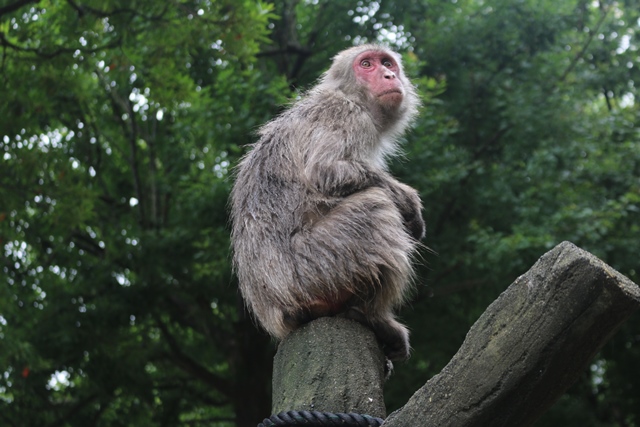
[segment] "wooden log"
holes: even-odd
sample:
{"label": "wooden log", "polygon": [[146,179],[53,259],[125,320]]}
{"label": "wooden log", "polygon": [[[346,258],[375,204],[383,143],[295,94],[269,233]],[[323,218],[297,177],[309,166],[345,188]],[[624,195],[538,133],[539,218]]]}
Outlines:
{"label": "wooden log", "polygon": [[543,256],[528,272],[517,279],[485,312],[470,330],[461,348],[446,367],[416,392],[405,406],[389,416],[383,427],[454,426],[458,427],[511,426],[529,426],[560,397],[581,374],[602,346],[618,328],[640,305],[640,289],[631,281],[592,255],[565,241]]}
{"label": "wooden log", "polygon": [[317,319],[290,334],[280,345],[274,359],[272,413],[294,410],[303,411],[339,412],[364,414],[383,418],[386,414],[382,393],[383,391],[385,357],[372,331],[353,320],[338,317]]}

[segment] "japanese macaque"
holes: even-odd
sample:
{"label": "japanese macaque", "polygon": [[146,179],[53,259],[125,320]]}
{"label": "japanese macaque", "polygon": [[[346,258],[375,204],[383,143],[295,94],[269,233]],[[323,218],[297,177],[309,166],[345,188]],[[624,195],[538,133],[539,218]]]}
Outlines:
{"label": "japanese macaque", "polygon": [[425,229],[418,192],[393,178],[387,170],[386,159],[398,151],[397,140],[416,115],[419,104],[415,89],[404,74],[399,54],[378,45],[363,45],[348,49],[335,56],[332,65],[316,85],[286,111],[262,127],[259,132],[260,139],[238,165],[231,200],[234,265],[243,297],[259,322],[272,336],[281,339],[305,322],[324,316],[343,315],[368,325],[375,332],[389,360],[402,360],[410,356],[408,329],[394,318],[393,310],[404,301],[413,279],[412,261]]}

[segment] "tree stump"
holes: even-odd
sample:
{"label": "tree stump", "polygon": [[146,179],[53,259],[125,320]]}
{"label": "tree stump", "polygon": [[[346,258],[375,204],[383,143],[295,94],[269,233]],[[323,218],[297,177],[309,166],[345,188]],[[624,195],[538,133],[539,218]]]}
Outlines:
{"label": "tree stump", "polygon": [[323,411],[327,412],[360,413],[383,418],[386,414],[383,398],[383,390],[385,357],[372,331],[353,320],[337,317],[314,320],[295,331],[280,344],[274,360],[272,412],[276,413],[292,410]]}

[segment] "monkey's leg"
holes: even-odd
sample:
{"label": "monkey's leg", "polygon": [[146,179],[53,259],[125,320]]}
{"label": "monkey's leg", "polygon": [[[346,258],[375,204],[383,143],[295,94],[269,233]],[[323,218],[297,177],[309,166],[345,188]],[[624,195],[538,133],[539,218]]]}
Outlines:
{"label": "monkey's leg", "polygon": [[291,237],[291,249],[298,282],[295,290],[300,305],[287,314],[289,318],[298,318],[302,323],[320,307],[332,306],[331,311],[346,311],[351,307],[360,308],[362,322],[372,327],[394,359],[406,358],[408,354],[408,331],[393,318],[392,307],[400,304],[410,284],[412,275],[411,256],[417,243],[408,233],[399,210],[384,189],[373,187],[347,197],[320,219]]}
{"label": "monkey's leg", "polygon": [[395,361],[408,359],[410,355],[410,349],[409,332],[406,326],[397,321],[394,317],[392,313],[387,313],[388,315],[384,317],[375,317],[369,320],[371,327],[378,338],[382,342],[384,351],[389,360]]}
{"label": "monkey's leg", "polygon": [[[388,307],[377,308],[371,309],[371,307],[353,307],[343,314],[345,317],[353,319],[371,328],[382,345],[387,358],[393,361],[408,359],[410,354],[409,333],[408,328],[396,320],[393,314]],[[372,313],[373,310],[377,310],[380,312]]]}

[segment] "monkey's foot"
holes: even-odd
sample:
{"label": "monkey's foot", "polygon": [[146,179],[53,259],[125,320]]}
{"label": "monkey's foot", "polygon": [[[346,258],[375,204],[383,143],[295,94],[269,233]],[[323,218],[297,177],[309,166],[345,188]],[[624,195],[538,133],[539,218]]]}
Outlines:
{"label": "monkey's foot", "polygon": [[360,308],[353,307],[343,314],[346,317],[355,320],[371,328],[382,345],[383,350],[387,358],[391,361],[398,361],[407,360],[410,355],[409,333],[408,329],[394,318],[390,312],[385,316],[372,318],[368,317],[362,312]]}

